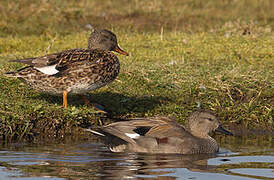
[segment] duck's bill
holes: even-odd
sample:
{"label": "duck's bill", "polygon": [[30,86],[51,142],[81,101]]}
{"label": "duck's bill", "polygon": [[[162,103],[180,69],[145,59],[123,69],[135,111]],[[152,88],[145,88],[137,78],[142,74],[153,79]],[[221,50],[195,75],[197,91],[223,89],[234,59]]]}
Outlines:
{"label": "duck's bill", "polygon": [[116,52],[120,53],[120,54],[128,56],[129,54],[123,50],[118,46],[113,50]]}
{"label": "duck's bill", "polygon": [[221,126],[219,125],[217,129],[215,131],[222,133],[226,135],[233,135],[233,134],[225,129]]}

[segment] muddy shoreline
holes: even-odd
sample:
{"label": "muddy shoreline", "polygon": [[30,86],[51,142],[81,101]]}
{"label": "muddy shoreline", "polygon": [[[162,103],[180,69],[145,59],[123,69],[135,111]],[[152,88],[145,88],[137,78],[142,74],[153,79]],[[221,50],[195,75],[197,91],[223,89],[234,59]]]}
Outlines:
{"label": "muddy shoreline", "polygon": [[[117,119],[112,119],[101,117],[94,121],[89,120],[80,122],[59,122],[51,119],[45,120],[46,119],[34,120],[30,122],[32,127],[29,131],[20,135],[13,133],[12,136],[9,134],[2,134],[0,137],[0,141],[4,144],[23,142],[30,143],[38,144],[51,143],[60,143],[81,141],[90,140],[96,138],[92,134],[82,129],[86,128],[90,128],[99,126],[103,124],[108,124],[112,122],[117,121]],[[262,136],[274,136],[273,127],[262,127],[248,128],[244,125],[233,123],[224,123],[224,127],[233,133],[235,137],[239,137],[239,138],[243,137]],[[20,125],[17,123],[18,129],[20,129]]]}

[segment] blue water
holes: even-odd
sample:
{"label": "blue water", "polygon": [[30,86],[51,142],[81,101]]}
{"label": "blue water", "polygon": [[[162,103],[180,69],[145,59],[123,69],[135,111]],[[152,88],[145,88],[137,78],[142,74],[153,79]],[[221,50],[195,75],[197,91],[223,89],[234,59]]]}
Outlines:
{"label": "blue water", "polygon": [[45,145],[17,144],[11,144],[4,147],[0,147],[0,180],[5,179],[43,180],[78,179],[190,179],[226,180],[270,179],[274,179],[274,150],[272,137],[241,138],[239,137],[219,137],[218,141],[221,147],[220,152],[214,155],[161,155],[128,153],[111,153],[104,145],[92,142],[85,142],[65,144],[49,144]]}

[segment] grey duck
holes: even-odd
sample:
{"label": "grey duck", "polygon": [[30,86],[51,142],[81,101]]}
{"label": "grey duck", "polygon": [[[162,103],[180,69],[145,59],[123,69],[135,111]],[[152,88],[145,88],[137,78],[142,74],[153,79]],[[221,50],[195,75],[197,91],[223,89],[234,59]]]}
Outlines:
{"label": "grey duck", "polygon": [[167,117],[160,117],[138,118],[132,119],[128,121],[122,121],[113,123],[106,126],[95,129],[96,130],[86,129],[86,130],[94,134],[98,135],[109,148],[112,152],[128,152],[151,153],[167,153],[190,154],[194,154],[215,153],[219,151],[219,147],[215,139],[214,139],[208,135],[211,131],[217,131],[229,135],[233,135],[229,131],[225,130],[220,124],[216,116],[211,111],[205,110],[200,110],[192,113],[188,119],[188,127],[186,128],[177,123],[175,119]]}

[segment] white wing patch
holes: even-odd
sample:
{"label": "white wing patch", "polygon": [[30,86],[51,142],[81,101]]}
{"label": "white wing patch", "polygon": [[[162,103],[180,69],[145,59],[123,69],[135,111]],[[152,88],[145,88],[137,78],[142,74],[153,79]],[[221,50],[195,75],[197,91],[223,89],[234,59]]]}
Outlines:
{"label": "white wing patch", "polygon": [[53,75],[58,73],[59,71],[55,68],[57,64],[54,65],[42,67],[33,67],[36,69],[45,74],[49,75]]}
{"label": "white wing patch", "polygon": [[125,133],[125,135],[133,139],[137,139],[141,136],[139,134],[135,133]]}

